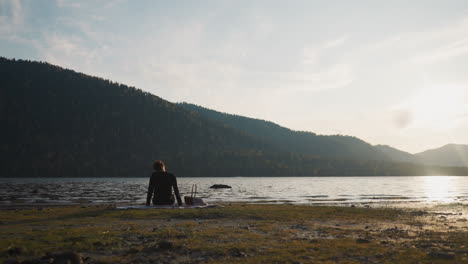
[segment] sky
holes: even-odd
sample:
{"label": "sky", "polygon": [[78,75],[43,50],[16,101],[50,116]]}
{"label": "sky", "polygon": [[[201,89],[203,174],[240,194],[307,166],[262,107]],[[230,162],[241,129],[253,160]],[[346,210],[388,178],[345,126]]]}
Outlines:
{"label": "sky", "polygon": [[467,0],[421,1],[378,0],[334,1],[296,0],[286,1],[264,0],[143,1],[113,0],[74,1],[70,0],[26,0],[22,1],[0,0],[0,57],[44,61],[91,75],[101,77],[142,89],[172,102],[189,102],[219,111],[272,121],[288,128],[322,134],[336,134],[356,136],[372,144],[385,144],[412,153],[440,147],[448,143],[468,144],[468,10]]}

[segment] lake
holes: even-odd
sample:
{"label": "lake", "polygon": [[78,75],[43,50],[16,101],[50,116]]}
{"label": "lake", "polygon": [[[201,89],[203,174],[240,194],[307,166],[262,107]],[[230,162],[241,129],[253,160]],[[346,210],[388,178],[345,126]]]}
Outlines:
{"label": "lake", "polygon": [[[468,177],[458,176],[421,176],[415,177],[398,176],[394,177],[244,177],[222,178],[178,178],[179,187],[182,195],[188,195],[192,184],[198,184],[198,196],[210,203],[233,202],[272,203],[316,204],[340,204],[347,205],[356,203],[374,205],[399,205],[442,204],[455,203],[468,204]],[[5,178],[0,178],[0,205],[24,204],[79,203],[112,203],[141,204],[145,202],[149,178],[21,178],[17,179]],[[233,187],[230,189],[209,189],[212,184],[226,184]]]}

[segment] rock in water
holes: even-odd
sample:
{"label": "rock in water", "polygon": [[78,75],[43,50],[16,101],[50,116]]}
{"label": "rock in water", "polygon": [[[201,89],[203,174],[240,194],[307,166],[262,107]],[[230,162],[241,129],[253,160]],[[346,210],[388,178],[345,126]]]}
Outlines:
{"label": "rock in water", "polygon": [[215,184],[213,185],[209,188],[216,189],[228,188],[232,188],[231,186],[223,184]]}

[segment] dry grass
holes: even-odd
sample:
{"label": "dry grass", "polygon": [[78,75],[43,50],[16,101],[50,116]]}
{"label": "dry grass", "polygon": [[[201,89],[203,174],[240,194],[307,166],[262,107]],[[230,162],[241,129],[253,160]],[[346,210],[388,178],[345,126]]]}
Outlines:
{"label": "dry grass", "polygon": [[[463,221],[464,215],[448,218],[438,214],[390,209],[309,206],[233,204],[223,208],[195,209],[116,210],[108,206],[69,207],[5,210],[0,211],[0,261],[16,258],[20,261],[39,258],[49,252],[72,250],[85,256],[87,263],[274,263],[468,263],[468,227]],[[164,250],[158,245],[163,239],[172,242],[172,249]]]}

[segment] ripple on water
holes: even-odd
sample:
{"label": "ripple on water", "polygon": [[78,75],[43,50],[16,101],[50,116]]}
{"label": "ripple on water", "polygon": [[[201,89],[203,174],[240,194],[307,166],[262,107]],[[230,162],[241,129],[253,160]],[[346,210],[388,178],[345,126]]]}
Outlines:
{"label": "ripple on water", "polygon": [[[337,203],[341,202],[354,203],[380,203],[384,204],[389,202],[402,203],[412,201],[422,203],[428,201],[438,203],[454,201],[468,203],[468,177],[458,177],[446,176],[447,182],[443,193],[437,184],[421,184],[434,180],[430,177],[301,177],[215,178],[178,178],[179,186],[182,196],[190,193],[191,184],[198,184],[198,196],[209,202],[228,202],[235,201],[267,203]],[[78,203],[141,203],[145,202],[148,178],[78,178],[72,179],[68,178],[56,179],[0,179],[0,204],[23,203],[55,203],[59,202]],[[223,190],[208,189],[212,184],[221,182],[234,188]],[[436,180],[441,181],[441,177]]]}

